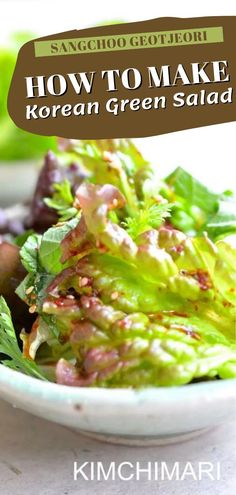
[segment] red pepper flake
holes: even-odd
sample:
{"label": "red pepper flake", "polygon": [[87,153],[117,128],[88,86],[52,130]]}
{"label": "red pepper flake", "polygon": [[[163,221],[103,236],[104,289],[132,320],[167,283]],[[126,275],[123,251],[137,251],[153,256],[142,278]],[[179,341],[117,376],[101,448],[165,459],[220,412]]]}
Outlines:
{"label": "red pepper flake", "polygon": [[188,314],[187,313],[174,310],[165,311],[164,309],[163,313],[166,315],[171,315],[187,318],[188,316]]}
{"label": "red pepper flake", "polygon": [[200,289],[204,291],[208,290],[212,288],[212,282],[209,276],[208,272],[201,269],[197,269],[197,270],[187,272],[187,274],[191,276],[199,283]]}
{"label": "red pepper flake", "polygon": [[[159,320],[157,321],[162,321],[164,317],[165,316],[159,313],[151,313],[153,314],[148,314],[148,316],[151,321],[154,321]],[[163,312],[164,314],[164,311]]]}
{"label": "red pepper flake", "polygon": [[184,245],[183,244],[179,244],[179,245],[174,246],[169,250],[172,252],[176,253],[181,254],[181,251],[182,253],[184,249]]}
{"label": "red pepper flake", "polygon": [[65,302],[64,298],[59,298],[55,301],[55,305],[59,307],[63,307],[65,303]]}
{"label": "red pepper flake", "polygon": [[159,314],[157,314],[155,318],[157,320],[162,321],[163,319],[163,315]]}
{"label": "red pepper flake", "polygon": [[190,328],[184,325],[172,324],[170,326],[171,329],[174,329],[186,334],[187,335],[195,339],[196,340],[201,340],[201,339],[200,335],[196,332],[195,332]]}
{"label": "red pepper flake", "polygon": [[131,319],[125,318],[119,321],[118,322],[118,327],[124,329],[130,329],[132,324],[130,320]]}
{"label": "red pepper flake", "polygon": [[223,301],[223,306],[227,308],[228,307],[232,307],[232,304],[228,301]]}
{"label": "red pepper flake", "polygon": [[[55,306],[60,307],[65,307],[63,308],[69,307],[67,308],[74,307],[77,303],[73,295],[73,300],[72,297],[67,296],[65,297],[60,297],[55,300],[52,301]],[[50,301],[45,301],[48,302],[50,303]]]}

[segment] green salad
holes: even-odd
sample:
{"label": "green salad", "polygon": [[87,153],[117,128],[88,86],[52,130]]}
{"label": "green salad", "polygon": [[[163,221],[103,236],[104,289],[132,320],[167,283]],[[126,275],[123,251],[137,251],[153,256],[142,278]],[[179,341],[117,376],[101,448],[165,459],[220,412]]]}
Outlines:
{"label": "green salad", "polygon": [[17,297],[23,301],[34,321],[32,327],[21,329],[20,342],[14,330],[10,310],[4,298],[0,298],[0,351],[3,355],[3,364],[32,376],[70,386],[119,387],[176,386],[198,381],[232,378],[236,376],[235,310],[236,306],[236,200],[230,190],[220,194],[212,192],[180,167],[163,180],[159,178],[158,167],[148,164],[130,140],[104,141],[73,141],[61,140],[59,153],[56,158],[64,169],[71,163],[77,163],[81,171],[79,184],[74,187],[70,177],[55,182],[48,196],[43,197],[43,204],[55,217],[54,223],[40,233],[33,230],[24,233],[24,242],[13,239],[11,243],[20,244],[20,257],[25,273],[16,291]]}

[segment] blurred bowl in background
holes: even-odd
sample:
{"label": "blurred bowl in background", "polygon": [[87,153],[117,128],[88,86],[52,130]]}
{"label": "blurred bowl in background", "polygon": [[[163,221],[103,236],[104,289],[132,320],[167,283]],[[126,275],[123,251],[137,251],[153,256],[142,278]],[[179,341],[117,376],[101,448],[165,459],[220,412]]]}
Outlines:
{"label": "blurred bowl in background", "polygon": [[39,169],[39,160],[21,160],[23,161],[5,162],[0,161],[0,207],[10,206],[13,204],[26,201],[31,198],[37,180]]}

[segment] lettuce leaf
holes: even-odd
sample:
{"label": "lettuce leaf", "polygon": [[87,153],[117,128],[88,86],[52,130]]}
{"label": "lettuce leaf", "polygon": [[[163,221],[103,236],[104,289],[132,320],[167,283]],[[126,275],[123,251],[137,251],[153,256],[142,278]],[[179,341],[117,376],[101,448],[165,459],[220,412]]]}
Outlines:
{"label": "lettuce leaf", "polygon": [[172,224],[177,228],[187,233],[194,234],[202,234],[205,230],[212,239],[216,239],[220,236],[236,231],[236,201],[232,193],[228,192],[220,194],[216,194],[203,185],[190,174],[179,166],[175,171],[166,178],[166,182],[171,189],[162,188],[162,194],[175,204],[171,220]]}
{"label": "lettuce leaf", "polygon": [[61,242],[71,229],[75,228],[78,222],[77,217],[64,224],[50,228],[43,235],[41,241],[39,252],[39,261],[43,269],[48,273],[53,274],[57,274],[63,267],[60,261],[61,257]]}
{"label": "lettuce leaf", "polygon": [[212,238],[216,239],[222,236],[227,235],[231,233],[236,232],[236,198],[232,198],[231,200],[226,201],[220,200],[218,205],[218,209],[216,213],[211,217],[209,219],[207,223],[206,230]]}
{"label": "lettuce leaf", "polygon": [[41,313],[52,317],[63,339],[69,340],[73,354],[76,358],[76,366],[63,358],[56,365],[57,382],[69,385],[120,386],[166,386],[181,385],[197,379],[236,376],[236,351],[234,330],[235,310],[234,292],[235,282],[236,251],[232,248],[227,249],[227,240],[214,244],[207,236],[191,238],[178,231],[162,227],[159,231],[151,230],[142,234],[134,241],[120,225],[114,224],[109,216],[110,210],[122,208],[124,199],[113,186],[98,186],[83,184],[77,192],[82,212],[80,222],[76,228],[67,234],[62,243],[63,256],[71,265],[57,275],[48,286]]}
{"label": "lettuce leaf", "polygon": [[3,297],[0,297],[0,352],[7,356],[7,359],[2,360],[2,364],[11,368],[15,370],[20,371],[26,374],[43,380],[47,380],[46,376],[37,364],[33,361],[24,357],[23,356],[19,348],[18,343],[13,325],[11,316],[10,311]]}

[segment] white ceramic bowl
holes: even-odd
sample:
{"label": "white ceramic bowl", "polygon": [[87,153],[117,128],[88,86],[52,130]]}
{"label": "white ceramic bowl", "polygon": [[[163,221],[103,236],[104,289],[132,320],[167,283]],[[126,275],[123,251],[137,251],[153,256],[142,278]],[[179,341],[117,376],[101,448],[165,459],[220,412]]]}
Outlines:
{"label": "white ceramic bowl", "polygon": [[231,416],[235,417],[236,409],[236,379],[221,381],[203,382],[180,387],[164,388],[151,388],[140,390],[122,389],[76,388],[45,382],[29,377],[0,365],[0,396],[14,405],[36,415],[77,430],[99,439],[116,443],[136,445],[158,445],[182,441],[221,423]]}

